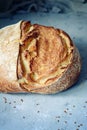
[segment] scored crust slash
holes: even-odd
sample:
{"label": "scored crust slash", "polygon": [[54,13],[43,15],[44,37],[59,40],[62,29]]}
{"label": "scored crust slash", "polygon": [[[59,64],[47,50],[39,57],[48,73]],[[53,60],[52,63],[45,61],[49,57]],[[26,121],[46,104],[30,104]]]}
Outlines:
{"label": "scored crust slash", "polygon": [[42,93],[46,94],[51,93],[56,93],[60,91],[64,90],[70,87],[76,82],[81,70],[81,60],[79,52],[75,45],[67,33],[60,29],[57,29],[53,27],[50,27],[37,24],[32,24],[28,21],[21,21],[17,23],[0,29],[0,91],[3,92],[25,92]]}

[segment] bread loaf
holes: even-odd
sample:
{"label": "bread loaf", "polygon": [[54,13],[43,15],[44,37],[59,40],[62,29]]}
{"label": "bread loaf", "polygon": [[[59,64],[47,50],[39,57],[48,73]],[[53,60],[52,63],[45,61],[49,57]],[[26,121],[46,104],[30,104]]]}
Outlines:
{"label": "bread loaf", "polygon": [[60,29],[57,29],[53,27],[50,27],[37,24],[32,24],[28,21],[21,21],[16,24],[5,27],[0,30],[0,91],[3,92],[25,92],[42,93],[47,94],[52,93],[56,93],[60,91],[62,91],[72,86],[77,80],[81,70],[81,60],[79,52],[75,45],[67,33]]}

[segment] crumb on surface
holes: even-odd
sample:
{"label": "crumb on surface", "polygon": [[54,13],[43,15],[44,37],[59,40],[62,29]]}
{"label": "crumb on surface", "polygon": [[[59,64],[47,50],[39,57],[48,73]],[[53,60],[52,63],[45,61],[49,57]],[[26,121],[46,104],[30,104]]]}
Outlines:
{"label": "crumb on surface", "polygon": [[16,106],[12,107],[15,108],[16,108]]}
{"label": "crumb on surface", "polygon": [[5,97],[3,97],[5,103],[7,103],[7,98]]}
{"label": "crumb on surface", "polygon": [[23,116],[23,119],[25,119],[25,116]]}
{"label": "crumb on surface", "polygon": [[21,102],[23,102],[23,99],[21,99]]}

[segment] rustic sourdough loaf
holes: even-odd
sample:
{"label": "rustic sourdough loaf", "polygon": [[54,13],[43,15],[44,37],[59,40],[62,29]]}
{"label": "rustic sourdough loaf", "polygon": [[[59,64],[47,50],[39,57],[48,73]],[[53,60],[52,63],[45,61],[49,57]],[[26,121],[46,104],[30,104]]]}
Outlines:
{"label": "rustic sourdough loaf", "polygon": [[77,80],[80,73],[81,67],[81,61],[79,52],[75,45],[67,33],[60,29],[55,29],[57,28],[44,26],[37,24],[32,24],[28,21],[21,21],[16,24],[12,25],[11,25],[0,30],[0,91],[5,92],[24,92],[45,93],[45,94],[52,93],[56,93],[60,91],[64,90],[72,86]]}

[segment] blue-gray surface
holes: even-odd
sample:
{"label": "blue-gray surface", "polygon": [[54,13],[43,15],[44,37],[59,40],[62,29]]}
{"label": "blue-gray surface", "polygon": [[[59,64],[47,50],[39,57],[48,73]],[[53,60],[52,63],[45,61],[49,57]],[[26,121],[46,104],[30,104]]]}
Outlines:
{"label": "blue-gray surface", "polygon": [[[57,94],[51,95],[30,94],[8,94],[0,93],[0,130],[52,130],[87,130],[87,9],[86,9],[79,11],[80,9],[72,11],[65,13],[56,13],[57,9],[58,8],[54,8],[53,11],[55,12],[51,12],[23,13],[19,13],[9,18],[6,18],[0,19],[0,28],[10,24],[15,23],[22,19],[23,20],[29,20],[33,23],[37,23],[45,25],[53,26],[65,30],[71,37],[73,41],[74,41],[80,52],[82,60],[82,69],[81,74],[77,83],[72,87],[66,91]],[[87,4],[83,6],[86,8]],[[82,0],[78,0],[76,1],[80,1]]]}

